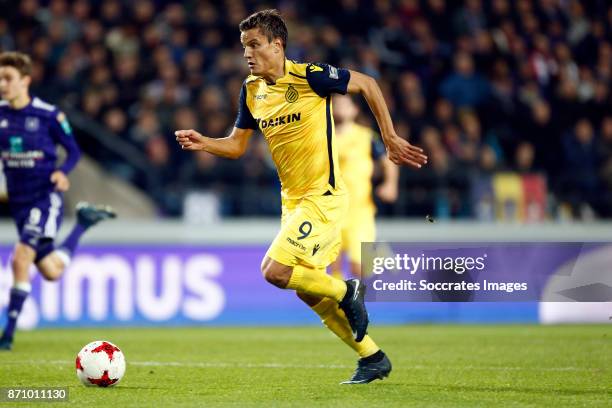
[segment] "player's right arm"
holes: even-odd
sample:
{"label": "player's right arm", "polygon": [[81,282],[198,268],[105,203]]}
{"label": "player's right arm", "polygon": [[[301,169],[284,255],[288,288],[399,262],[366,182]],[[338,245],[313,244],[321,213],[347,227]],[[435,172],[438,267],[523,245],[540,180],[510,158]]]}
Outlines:
{"label": "player's right arm", "polygon": [[194,130],[179,130],[175,132],[176,139],[183,149],[192,151],[203,150],[220,157],[236,159],[242,156],[247,149],[249,140],[257,126],[257,122],[253,117],[246,103],[246,97],[247,91],[246,86],[244,83],[240,95],[237,119],[234,127],[230,135],[224,138],[212,138],[204,136]]}
{"label": "player's right arm", "polygon": [[380,141],[377,134],[372,135],[371,151],[373,160],[377,161],[380,165],[382,169],[383,179],[381,183],[376,189],[376,194],[384,203],[392,203],[396,201],[398,196],[399,168],[387,157],[384,145]]}
{"label": "player's right arm", "polygon": [[56,117],[50,121],[49,133],[53,140],[64,148],[66,152],[66,157],[63,164],[51,174],[50,181],[54,184],[57,191],[66,192],[70,187],[70,183],[67,176],[74,168],[80,159],[81,155],[80,150],[73,134],[72,129],[64,113],[58,110]]}
{"label": "player's right arm", "polygon": [[248,142],[253,132],[253,129],[242,129],[235,126],[229,136],[217,139],[204,136],[194,130],[179,130],[175,132],[176,139],[183,149],[194,151],[202,150],[224,158],[236,159],[242,156],[248,147]]}
{"label": "player's right arm", "polygon": [[383,94],[375,79],[365,74],[350,70],[350,79],[347,86],[347,92],[352,94],[359,93],[366,99],[371,111],[375,118],[381,131],[381,136],[388,152],[388,156],[391,161],[398,165],[408,165],[418,168],[427,163],[428,159],[421,148],[413,145],[397,135],[394,129],[390,113],[384,99]]}
{"label": "player's right arm", "polygon": [[385,156],[382,156],[379,162],[381,163],[383,175],[383,181],[376,189],[376,194],[383,202],[390,203],[396,202],[398,194],[399,168]]}
{"label": "player's right arm", "polygon": [[421,148],[414,146],[397,135],[393,127],[391,116],[387,107],[381,90],[373,77],[351,70],[340,69],[324,64],[311,64],[307,67],[306,76],[309,84],[315,93],[322,97],[328,97],[331,93],[350,94],[360,93],[366,100],[379,126],[384,144],[387,148],[389,159],[394,163],[408,165],[418,168],[427,163],[427,157]]}

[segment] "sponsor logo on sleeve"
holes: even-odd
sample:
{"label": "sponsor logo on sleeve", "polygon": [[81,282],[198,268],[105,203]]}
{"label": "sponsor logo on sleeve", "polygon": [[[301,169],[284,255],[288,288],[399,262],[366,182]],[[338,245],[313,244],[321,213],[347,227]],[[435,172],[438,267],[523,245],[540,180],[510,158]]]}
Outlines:
{"label": "sponsor logo on sleeve", "polygon": [[329,78],[334,79],[339,79],[338,70],[337,68],[330,65],[329,68]]}
{"label": "sponsor logo on sleeve", "polygon": [[68,121],[66,116],[63,112],[59,112],[57,116],[57,119],[61,126],[64,132],[65,133],[69,135],[72,134],[72,129]]}

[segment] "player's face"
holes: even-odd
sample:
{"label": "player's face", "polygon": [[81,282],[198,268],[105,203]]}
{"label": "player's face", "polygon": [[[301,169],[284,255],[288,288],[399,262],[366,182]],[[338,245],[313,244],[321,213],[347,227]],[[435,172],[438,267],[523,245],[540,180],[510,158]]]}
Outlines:
{"label": "player's face", "polygon": [[27,93],[29,82],[30,81],[29,76],[22,76],[18,70],[11,66],[2,66],[0,69],[0,98],[6,100],[11,101],[21,97]]}
{"label": "player's face", "polygon": [[270,42],[264,34],[263,35],[258,27],[241,32],[241,40],[244,50],[244,55],[252,75],[262,75],[267,73],[274,69],[277,65],[276,60],[284,57],[281,39],[275,39]]}

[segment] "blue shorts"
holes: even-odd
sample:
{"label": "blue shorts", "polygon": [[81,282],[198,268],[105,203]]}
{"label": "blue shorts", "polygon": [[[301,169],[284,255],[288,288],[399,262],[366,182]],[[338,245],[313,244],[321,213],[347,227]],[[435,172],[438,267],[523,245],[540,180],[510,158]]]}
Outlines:
{"label": "blue shorts", "polygon": [[30,202],[9,203],[10,210],[12,217],[16,224],[20,242],[32,247],[36,252],[36,263],[54,250],[54,241],[60,228],[63,217],[63,198],[61,193],[55,192],[51,192],[38,199]]}

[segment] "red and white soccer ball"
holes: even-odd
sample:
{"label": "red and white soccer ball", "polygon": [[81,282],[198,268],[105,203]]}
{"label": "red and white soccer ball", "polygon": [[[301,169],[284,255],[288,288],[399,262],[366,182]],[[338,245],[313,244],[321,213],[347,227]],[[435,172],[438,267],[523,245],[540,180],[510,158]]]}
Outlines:
{"label": "red and white soccer ball", "polygon": [[124,355],[120,349],[115,345],[107,341],[95,341],[84,346],[77,356],[76,361],[76,372],[78,377],[84,385],[89,386],[109,387],[118,383],[122,378],[125,372],[126,365]]}

